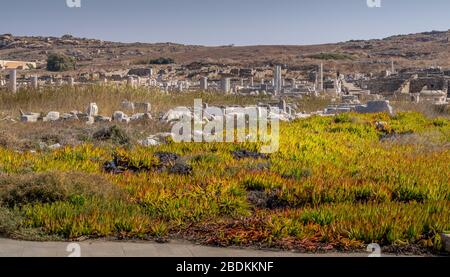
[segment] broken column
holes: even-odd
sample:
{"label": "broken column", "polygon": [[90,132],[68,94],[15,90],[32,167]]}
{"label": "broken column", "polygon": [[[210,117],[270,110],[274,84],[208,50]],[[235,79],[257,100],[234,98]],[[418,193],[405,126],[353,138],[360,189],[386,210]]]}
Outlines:
{"label": "broken column", "polygon": [[131,76],[129,76],[127,80],[127,85],[131,87],[135,86],[134,85],[134,78]]}
{"label": "broken column", "polygon": [[31,85],[33,89],[38,89],[38,77],[36,76],[32,76],[31,79]]}
{"label": "broken column", "polygon": [[319,73],[319,88],[318,88],[321,93],[324,89],[324,80],[323,67],[323,63],[320,64]]}
{"label": "broken column", "polygon": [[11,69],[9,75],[9,90],[14,93],[17,91],[17,70],[15,69]]}
{"label": "broken column", "polygon": [[281,110],[279,111],[286,112],[287,112],[287,108],[286,101],[282,99],[283,100],[280,100],[278,108]]}
{"label": "broken column", "polygon": [[220,87],[222,92],[229,93],[231,90],[231,79],[229,78],[223,78],[221,81],[221,85]]}
{"label": "broken column", "polygon": [[200,80],[200,90],[207,90],[208,88],[208,78],[206,77],[201,77]]}
{"label": "broken column", "polygon": [[68,80],[68,85],[71,87],[75,86],[74,85],[74,78],[72,77],[68,77],[67,82]]}
{"label": "broken column", "polygon": [[87,110],[87,115],[90,117],[94,117],[98,115],[98,111],[99,111],[98,107],[96,103],[90,103]]}

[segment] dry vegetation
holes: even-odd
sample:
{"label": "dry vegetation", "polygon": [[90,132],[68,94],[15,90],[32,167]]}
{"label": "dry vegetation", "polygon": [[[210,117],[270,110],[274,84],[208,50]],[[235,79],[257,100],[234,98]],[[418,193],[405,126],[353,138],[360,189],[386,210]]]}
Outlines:
{"label": "dry vegetation", "polygon": [[17,60],[36,60],[43,61],[47,59],[46,52],[64,53],[70,56],[76,55],[78,69],[82,71],[91,71],[94,64],[97,70],[112,70],[143,63],[162,57],[171,58],[178,64],[198,63],[216,65],[264,66],[277,63],[286,64],[292,67],[298,67],[325,62],[325,68],[331,68],[344,73],[381,71],[389,67],[392,58],[400,68],[417,67],[423,68],[436,65],[444,67],[450,67],[450,58],[448,49],[447,32],[432,32],[394,36],[389,38],[360,41],[351,41],[321,45],[296,46],[292,45],[278,46],[271,45],[249,46],[222,46],[212,47],[185,45],[170,43],[149,44],[141,43],[128,44],[76,38],[72,37],[64,39],[60,38],[30,37],[14,37],[14,47],[0,48],[0,56],[6,59]]}

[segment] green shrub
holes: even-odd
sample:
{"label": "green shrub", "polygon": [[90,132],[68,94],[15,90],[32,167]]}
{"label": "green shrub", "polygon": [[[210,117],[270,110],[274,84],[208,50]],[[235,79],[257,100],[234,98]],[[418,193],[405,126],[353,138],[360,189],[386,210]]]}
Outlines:
{"label": "green shrub", "polygon": [[354,58],[353,56],[345,53],[320,53],[318,54],[311,55],[308,57],[314,59],[327,60],[353,60]]}
{"label": "green shrub", "polygon": [[71,57],[69,57],[63,54],[59,54],[53,53],[55,54],[50,54],[47,59],[47,70],[57,72],[71,70],[75,69],[75,59]]}
{"label": "green shrub", "polygon": [[161,57],[159,58],[150,60],[149,63],[149,64],[162,65],[173,64],[175,63],[174,59],[165,57]]}

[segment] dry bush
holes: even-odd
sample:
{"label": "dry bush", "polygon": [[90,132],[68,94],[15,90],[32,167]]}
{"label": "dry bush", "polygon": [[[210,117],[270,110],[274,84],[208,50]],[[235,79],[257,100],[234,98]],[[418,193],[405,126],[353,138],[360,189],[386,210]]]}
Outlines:
{"label": "dry bush", "polygon": [[43,173],[33,173],[20,175],[4,174],[0,175],[0,204],[11,208],[24,205],[38,203],[50,203],[69,200],[76,198],[81,199],[85,197],[116,198],[121,198],[121,192],[117,187],[110,184],[105,178],[98,175],[79,173],[49,172]]}
{"label": "dry bush", "polygon": [[450,108],[447,106],[437,106],[427,102],[415,103],[407,101],[392,101],[391,104],[393,107],[395,112],[405,112],[409,111],[421,113],[430,118],[443,117],[450,117]]}

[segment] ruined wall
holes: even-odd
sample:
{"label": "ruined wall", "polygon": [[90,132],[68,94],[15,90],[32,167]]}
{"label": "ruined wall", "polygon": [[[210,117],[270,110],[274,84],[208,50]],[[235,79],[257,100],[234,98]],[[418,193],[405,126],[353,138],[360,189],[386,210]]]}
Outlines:
{"label": "ruined wall", "polygon": [[[426,78],[422,78],[411,80],[410,91],[410,93],[419,93],[426,86],[428,91],[429,90],[445,90],[444,83],[445,85],[445,79],[443,78],[437,78],[430,77]],[[448,86],[448,82],[446,85]]]}
{"label": "ruined wall", "polygon": [[407,79],[399,78],[388,78],[390,79],[372,80],[368,81],[367,86],[367,87],[371,92],[371,94],[380,94],[384,96],[392,96],[395,92],[399,90],[406,80]]}

